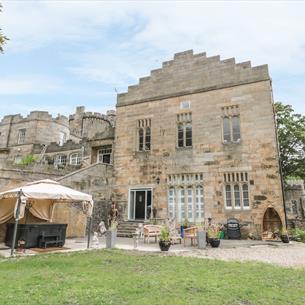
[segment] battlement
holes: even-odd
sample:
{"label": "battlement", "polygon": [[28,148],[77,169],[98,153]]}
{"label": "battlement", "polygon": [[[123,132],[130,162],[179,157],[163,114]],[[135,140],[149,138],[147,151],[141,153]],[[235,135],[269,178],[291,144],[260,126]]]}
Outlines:
{"label": "battlement", "polygon": [[193,50],[186,51],[174,54],[174,59],[163,62],[162,67],[151,71],[149,76],[140,78],[138,84],[129,86],[128,91],[117,95],[117,107],[122,106],[149,101],[177,96],[218,89],[261,81],[270,80],[267,65],[252,67],[250,61],[239,63],[235,63],[235,58],[231,58],[222,60],[219,55],[210,57],[207,57],[206,53],[193,54]]}
{"label": "battlement", "polygon": [[0,123],[0,125],[10,124],[24,123],[35,120],[51,121],[68,126],[68,119],[67,117],[62,115],[57,114],[59,115],[57,117],[53,117],[51,114],[46,111],[31,111],[30,114],[25,117],[19,114],[9,115],[4,116]]}
{"label": "battlement", "polygon": [[69,121],[71,121],[79,119],[102,120],[110,122],[111,119],[108,116],[108,112],[107,110],[107,115],[97,112],[86,112],[84,106],[78,106],[76,109],[76,113],[69,116]]}

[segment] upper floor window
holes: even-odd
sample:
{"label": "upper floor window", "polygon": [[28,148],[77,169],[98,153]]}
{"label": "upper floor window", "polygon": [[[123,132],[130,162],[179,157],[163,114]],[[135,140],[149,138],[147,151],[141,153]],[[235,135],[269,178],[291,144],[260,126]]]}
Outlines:
{"label": "upper floor window", "polygon": [[66,166],[67,162],[67,156],[65,155],[57,155],[55,159],[55,161],[54,165],[57,166]]}
{"label": "upper floor window", "polygon": [[17,143],[19,144],[23,144],[25,143],[26,129],[19,129],[18,134],[18,138]]}
{"label": "upper floor window", "polygon": [[138,120],[138,127],[137,131],[138,135],[138,150],[141,151],[150,151],[151,149],[151,120],[149,119],[141,119],[143,120]]}
{"label": "upper floor window", "polygon": [[191,113],[183,113],[177,115],[177,147],[181,148],[182,147],[192,147],[192,117]]}
{"label": "upper floor window", "polygon": [[63,146],[63,145],[66,141],[66,133],[62,132],[59,132],[59,145],[62,146]]}
{"label": "upper floor window", "polygon": [[111,163],[112,145],[104,145],[106,146],[102,146],[100,150],[98,152],[98,161],[99,163],[103,163],[110,164]]}
{"label": "upper floor window", "polygon": [[81,161],[80,154],[78,153],[74,153],[70,155],[70,165],[80,165]]}
{"label": "upper floor window", "polygon": [[184,100],[186,101],[181,101],[180,104],[180,109],[189,109],[190,107],[190,101]]}
{"label": "upper floor window", "polygon": [[240,121],[239,108],[236,104],[235,106],[231,106],[225,107],[222,108],[223,116],[223,141],[224,143],[228,143],[232,142],[236,143],[240,142],[241,135],[240,130]]}

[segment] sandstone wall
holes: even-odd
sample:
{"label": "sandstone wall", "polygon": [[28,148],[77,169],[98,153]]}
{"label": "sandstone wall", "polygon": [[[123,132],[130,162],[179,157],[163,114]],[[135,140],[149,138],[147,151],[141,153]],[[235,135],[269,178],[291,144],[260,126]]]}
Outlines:
{"label": "sandstone wall", "polygon": [[[153,187],[153,204],[158,210],[159,217],[167,217],[167,192],[169,185],[168,176],[186,174],[203,174],[203,181],[206,218],[211,217],[217,222],[226,222],[227,218],[234,217],[249,225],[249,230],[261,231],[264,213],[268,207],[274,207],[284,223],[284,217],[280,178],[278,169],[277,148],[273,112],[272,90],[266,66],[251,68],[250,63],[235,64],[233,59],[220,61],[219,57],[206,58],[204,54],[194,55],[190,52],[176,54],[174,61],[163,64],[163,69],[152,71],[151,77],[140,79],[140,85],[129,87],[128,93],[119,95],[117,104],[115,166],[115,186],[116,198],[127,206],[129,188]],[[227,210],[224,206],[224,173],[235,173],[246,172],[249,176],[249,188],[251,206],[250,210]],[[222,120],[223,112],[226,107],[238,107],[240,116],[241,142],[232,144],[224,144],[222,140]],[[192,148],[177,148],[177,114],[192,112],[193,144]],[[137,121],[146,118],[151,119],[151,133],[152,143],[150,152],[137,152]],[[189,101],[190,109],[181,109],[181,101]],[[188,182],[180,183],[181,187]],[[160,178],[159,184],[156,178]]]}

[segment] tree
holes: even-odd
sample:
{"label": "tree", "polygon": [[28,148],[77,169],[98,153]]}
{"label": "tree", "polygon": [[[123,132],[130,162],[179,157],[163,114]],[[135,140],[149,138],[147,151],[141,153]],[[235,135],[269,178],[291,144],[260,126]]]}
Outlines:
{"label": "tree", "polygon": [[[0,52],[3,53],[3,46],[6,42],[8,39],[8,38],[1,33],[1,28],[0,31]],[[2,10],[1,11],[2,6],[0,3],[0,5],[0,13]]]}
{"label": "tree", "polygon": [[280,157],[283,176],[284,180],[291,178],[302,178],[305,182],[305,116],[295,113],[291,105],[285,105],[279,102],[275,103],[275,107],[277,126],[278,137],[280,152]]}

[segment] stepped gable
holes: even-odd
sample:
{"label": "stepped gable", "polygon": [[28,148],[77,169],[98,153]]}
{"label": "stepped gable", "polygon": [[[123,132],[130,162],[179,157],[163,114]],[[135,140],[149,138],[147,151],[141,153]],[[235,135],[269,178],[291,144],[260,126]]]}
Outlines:
{"label": "stepped gable", "polygon": [[252,67],[250,61],[235,64],[235,58],[221,60],[219,56],[207,57],[205,53],[193,54],[193,50],[189,50],[181,53],[176,53],[173,60],[163,62],[162,68],[151,71],[150,76],[144,77],[139,79],[139,84],[127,87],[129,92],[118,94],[117,99],[117,107],[128,105],[149,101],[196,93],[256,82],[270,79],[267,65]]}

